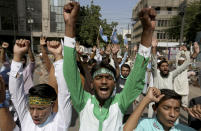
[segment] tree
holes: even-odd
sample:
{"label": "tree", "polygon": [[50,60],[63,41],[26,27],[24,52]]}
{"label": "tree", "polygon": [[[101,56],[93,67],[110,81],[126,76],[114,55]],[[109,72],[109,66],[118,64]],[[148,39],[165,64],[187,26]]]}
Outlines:
{"label": "tree", "polygon": [[[111,35],[113,27],[118,25],[118,23],[117,22],[113,22],[110,24],[108,24],[106,19],[101,20],[101,16],[102,16],[100,12],[101,8],[100,6],[91,4],[93,5],[89,6],[83,6],[80,8],[80,12],[79,14],[77,23],[76,28],[76,35],[77,41],[79,41],[81,45],[88,47],[95,45],[96,45],[97,37],[98,37],[99,29],[99,28],[101,24],[104,31],[104,34],[108,36],[108,39],[110,35]],[[103,45],[103,40],[102,42],[100,38],[99,39]]]}
{"label": "tree", "polygon": [[[196,32],[200,31],[201,29],[201,2],[195,1],[196,2],[192,2],[188,3],[186,10],[185,19],[184,32],[184,36],[188,42],[190,41],[194,41],[196,36]],[[178,40],[180,36],[181,24],[181,19],[182,19],[181,15],[176,15],[178,16],[173,17],[171,21],[172,25],[172,27],[166,30],[166,31],[170,38],[174,37],[175,38]]]}

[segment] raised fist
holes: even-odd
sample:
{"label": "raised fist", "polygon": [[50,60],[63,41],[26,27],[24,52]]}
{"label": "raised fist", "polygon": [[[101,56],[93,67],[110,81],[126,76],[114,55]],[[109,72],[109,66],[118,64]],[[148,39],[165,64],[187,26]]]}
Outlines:
{"label": "raised fist", "polygon": [[162,95],[159,89],[152,87],[150,87],[146,96],[151,102],[159,102],[164,95]]}
{"label": "raised fist", "polygon": [[134,45],[133,50],[135,52],[137,52],[138,48],[138,46],[136,45]]}
{"label": "raised fist", "polygon": [[197,54],[199,54],[200,48],[199,50],[199,46],[197,42],[194,42],[194,52]]}
{"label": "raised fist", "polygon": [[40,45],[42,46],[46,45],[46,37],[42,37],[44,36],[40,37]]}
{"label": "raised fist", "polygon": [[150,8],[146,8],[142,9],[138,15],[140,20],[141,20],[141,22],[144,30],[145,29],[150,29],[154,31],[156,23],[155,19],[156,15],[156,11],[154,9]]}
{"label": "raised fist", "polygon": [[77,16],[79,12],[80,6],[78,2],[71,2],[67,4],[66,4],[63,9],[63,14],[65,23],[68,24],[72,25],[75,24],[77,17]]}
{"label": "raised fist", "polygon": [[4,81],[1,75],[0,77],[0,103],[3,103],[5,99],[5,86]]}
{"label": "raised fist", "polygon": [[2,48],[3,48],[7,49],[9,46],[10,45],[6,42],[3,42],[2,44]]}
{"label": "raised fist", "polygon": [[53,54],[55,58],[63,56],[62,55],[62,46],[60,42],[56,41],[47,41],[47,43],[48,51],[49,51]]}
{"label": "raised fist", "polygon": [[18,55],[21,56],[25,54],[26,52],[27,54],[27,52],[30,47],[29,44],[30,46],[30,41],[25,39],[19,39],[21,40],[16,40],[16,42],[14,46],[14,55]]}
{"label": "raised fist", "polygon": [[112,54],[117,54],[119,52],[120,46],[116,44],[114,44],[111,46]]}

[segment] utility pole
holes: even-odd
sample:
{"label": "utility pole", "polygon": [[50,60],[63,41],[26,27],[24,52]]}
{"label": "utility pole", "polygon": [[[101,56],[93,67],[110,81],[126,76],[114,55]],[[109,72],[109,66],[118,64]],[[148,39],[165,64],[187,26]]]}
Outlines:
{"label": "utility pole", "polygon": [[180,37],[179,45],[181,45],[183,42],[183,34],[184,30],[185,18],[185,12],[187,4],[187,0],[184,0],[183,4],[182,5],[180,14],[182,18],[181,24]]}
{"label": "utility pole", "polygon": [[33,40],[33,25],[34,21],[32,17],[32,13],[34,10],[34,8],[27,7],[29,8],[27,8],[28,14],[28,24],[30,24],[30,33],[31,45],[31,49],[34,53],[33,45],[34,47],[33,43],[34,45]]}

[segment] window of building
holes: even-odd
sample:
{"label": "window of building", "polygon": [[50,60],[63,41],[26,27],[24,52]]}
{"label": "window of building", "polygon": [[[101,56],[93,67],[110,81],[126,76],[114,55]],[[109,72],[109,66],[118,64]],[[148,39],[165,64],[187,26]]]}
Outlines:
{"label": "window of building", "polygon": [[168,10],[168,14],[171,14],[172,13],[172,9],[173,8],[169,7],[166,9]]}
{"label": "window of building", "polygon": [[161,25],[161,20],[158,20],[158,27],[162,26]]}
{"label": "window of building", "polygon": [[156,7],[155,9],[158,15],[159,13],[160,15],[160,7]]}
{"label": "window of building", "polygon": [[12,16],[2,16],[1,19],[1,29],[4,30],[13,30],[13,25],[14,27],[13,22]]}
{"label": "window of building", "polygon": [[160,33],[157,33],[157,39],[160,39]]}

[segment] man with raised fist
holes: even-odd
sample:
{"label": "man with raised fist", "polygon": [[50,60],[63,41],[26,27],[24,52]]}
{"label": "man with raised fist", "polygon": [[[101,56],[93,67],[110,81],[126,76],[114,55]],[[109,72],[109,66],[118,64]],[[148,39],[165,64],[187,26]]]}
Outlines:
{"label": "man with raised fist", "polygon": [[146,69],[148,62],[148,58],[150,54],[152,37],[155,26],[155,21],[153,21],[156,15],[155,11],[152,9],[144,9],[140,15],[140,19],[142,20],[143,31],[142,36],[142,42],[140,45],[136,60],[135,65],[127,79],[124,89],[120,94],[114,96],[114,89],[116,81],[116,72],[114,68],[108,64],[106,65],[101,63],[93,67],[91,72],[92,78],[92,86],[94,90],[94,95],[92,95],[83,90],[80,77],[79,72],[76,61],[76,46],[75,37],[76,21],[80,6],[78,2],[71,2],[64,6],[65,35],[64,40],[64,65],[63,70],[65,79],[69,89],[71,96],[72,103],[74,107],[80,115],[80,131],[114,131],[120,130],[122,124],[123,116],[128,108],[131,104],[141,93],[143,89],[144,85],[144,81]]}
{"label": "man with raised fist", "polygon": [[67,88],[65,82],[64,84],[64,79],[62,69],[63,64],[61,47],[60,43],[56,42],[48,42],[48,48],[55,56],[54,69],[55,67],[55,75],[57,80],[58,86],[58,107],[59,109],[57,113],[53,113],[53,108],[57,95],[53,87],[47,84],[42,84],[36,85],[30,88],[27,98],[24,91],[24,84],[22,72],[23,67],[22,58],[29,49],[29,41],[27,40],[21,39],[16,41],[14,48],[14,57],[12,61],[9,82],[9,88],[11,95],[11,99],[15,107],[20,119],[21,125],[21,130],[24,131],[67,131],[70,124],[71,116],[71,110],[70,95]]}

